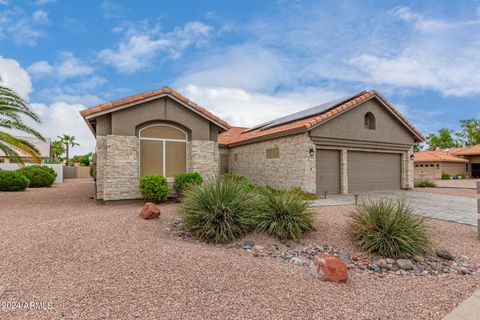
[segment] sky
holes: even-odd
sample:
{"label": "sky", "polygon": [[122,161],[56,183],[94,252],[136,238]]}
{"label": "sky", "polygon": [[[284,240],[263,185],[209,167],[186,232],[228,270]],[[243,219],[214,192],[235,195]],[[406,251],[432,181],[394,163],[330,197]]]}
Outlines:
{"label": "sky", "polygon": [[31,124],[47,137],[55,139],[58,134],[75,135],[81,146],[73,148],[74,155],[94,151],[95,139],[78,112],[83,108],[168,85],[235,126],[251,126],[331,100],[365,90],[376,89],[399,110],[425,135],[444,127],[457,130],[461,119],[480,118],[480,1],[299,1],[291,0],[193,1],[31,0],[0,0],[0,83],[15,90],[29,102],[31,107],[42,119],[42,124]]}

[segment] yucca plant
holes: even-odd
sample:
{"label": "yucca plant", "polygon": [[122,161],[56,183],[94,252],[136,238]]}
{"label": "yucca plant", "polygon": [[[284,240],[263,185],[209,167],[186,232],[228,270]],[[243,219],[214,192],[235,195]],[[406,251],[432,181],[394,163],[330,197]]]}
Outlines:
{"label": "yucca plant", "polygon": [[246,184],[232,179],[221,179],[207,180],[202,183],[192,185],[185,190],[182,207],[183,219],[185,225],[192,235],[205,242],[222,243],[228,243],[245,234],[252,229],[252,224],[251,217],[255,206],[254,195],[246,191]]}
{"label": "yucca plant", "polygon": [[415,188],[433,188],[437,186],[433,181],[426,179],[423,179],[419,180],[415,180],[414,185]]}
{"label": "yucca plant", "polygon": [[414,255],[424,255],[427,250],[430,243],[430,230],[423,217],[416,215],[414,209],[403,200],[381,199],[367,199],[356,208],[352,215],[352,222],[350,228],[351,233],[358,242],[361,248],[373,254],[376,254],[384,257],[397,258],[405,257],[409,254]]}
{"label": "yucca plant", "polygon": [[313,229],[313,212],[309,210],[309,202],[304,200],[304,197],[295,192],[283,191],[268,188],[258,189],[258,204],[253,217],[254,222],[257,229],[282,239],[286,239],[299,240],[305,232]]}

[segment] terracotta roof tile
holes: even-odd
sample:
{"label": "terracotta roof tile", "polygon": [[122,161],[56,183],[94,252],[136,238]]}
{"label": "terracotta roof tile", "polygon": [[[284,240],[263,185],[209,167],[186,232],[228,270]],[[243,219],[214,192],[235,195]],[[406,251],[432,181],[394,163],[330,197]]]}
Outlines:
{"label": "terracotta roof tile", "polygon": [[453,153],[457,155],[480,155],[480,144],[469,147],[461,148],[455,148],[457,149],[452,152]]}
{"label": "terracotta roof tile", "polygon": [[219,135],[219,141],[229,141],[225,143],[231,144],[246,141],[253,139],[281,133],[284,132],[303,129],[305,130],[309,129],[322,122],[327,120],[332,117],[353,107],[374,96],[378,97],[382,101],[383,101],[388,108],[407,124],[407,126],[421,138],[424,139],[423,135],[404,117],[384,98],[375,90],[361,93],[360,95],[349,100],[321,114],[311,116],[307,118],[299,119],[289,123],[282,124],[278,126],[265,129],[260,128],[255,130],[244,132],[245,133],[239,132],[234,136],[231,132],[229,138],[224,140],[222,136],[228,133],[228,131]]}
{"label": "terracotta roof tile", "polygon": [[470,161],[469,160],[462,158],[456,156],[452,154],[445,150],[437,150],[433,151],[427,150],[428,151],[423,151],[415,153],[414,156],[414,162],[456,162],[467,163]]}
{"label": "terracotta roof tile", "polygon": [[206,117],[215,122],[228,129],[230,126],[227,122],[221,119],[197,104],[191,101],[179,93],[175,91],[168,87],[162,87],[164,88],[148,91],[127,97],[115,100],[82,110],[80,114],[84,117],[91,115],[117,107],[128,104],[137,102],[140,103],[145,99],[159,95],[168,94],[178,99]]}

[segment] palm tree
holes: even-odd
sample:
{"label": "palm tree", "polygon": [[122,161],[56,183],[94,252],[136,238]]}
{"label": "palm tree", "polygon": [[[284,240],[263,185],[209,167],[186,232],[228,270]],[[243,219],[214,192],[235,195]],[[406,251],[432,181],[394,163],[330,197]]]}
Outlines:
{"label": "palm tree", "polygon": [[66,165],[68,165],[69,159],[69,150],[75,146],[79,146],[79,144],[74,140],[76,139],[75,136],[70,136],[65,134],[62,136],[57,136],[63,144],[65,144],[66,161]]}
{"label": "palm tree", "polygon": [[[34,136],[44,141],[45,140],[40,133],[25,124],[21,118],[22,115],[33,120],[38,123],[40,123],[40,119],[29,107],[26,101],[19,96],[16,92],[6,87],[0,85],[0,128],[4,128],[8,129],[21,131]],[[19,152],[26,154],[31,157],[34,162],[40,163],[39,150],[33,145],[27,141],[16,137],[6,132],[0,131],[0,149],[10,160],[23,164],[23,160]]]}
{"label": "palm tree", "polygon": [[52,159],[55,159],[61,155],[65,152],[65,148],[62,141],[58,140],[57,140],[51,143],[51,145],[50,150],[51,148],[51,155]]}

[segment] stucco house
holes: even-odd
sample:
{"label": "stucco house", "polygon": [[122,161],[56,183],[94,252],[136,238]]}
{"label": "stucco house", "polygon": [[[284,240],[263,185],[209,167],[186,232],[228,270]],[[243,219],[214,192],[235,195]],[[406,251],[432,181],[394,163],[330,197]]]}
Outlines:
{"label": "stucco house", "polygon": [[[40,158],[50,157],[50,149],[51,141],[49,138],[45,138],[45,142],[36,137],[14,136],[18,139],[21,139],[27,141],[38,149]],[[35,163],[31,156],[21,150],[16,150],[24,163]],[[13,161],[10,158],[6,156],[4,152],[0,150],[0,163],[9,163]]]}
{"label": "stucco house", "polygon": [[354,95],[326,103],[250,128],[232,127],[224,121],[170,88],[164,88],[113,101],[81,111],[82,115],[96,138],[96,199],[107,201],[139,198],[138,180],[143,174],[160,173],[171,179],[178,173],[196,171],[203,175],[215,175],[226,172],[236,172],[246,174],[254,184],[266,184],[279,188],[299,187],[308,192],[320,194],[333,194],[393,189],[408,189],[413,187],[413,144],[425,138],[384,98],[377,91],[364,91]]}
{"label": "stucco house", "polygon": [[414,175],[415,179],[441,179],[442,173],[446,173],[452,176],[462,176],[470,178],[480,178],[480,145],[476,145],[471,147],[444,149],[428,150],[414,153]]}

